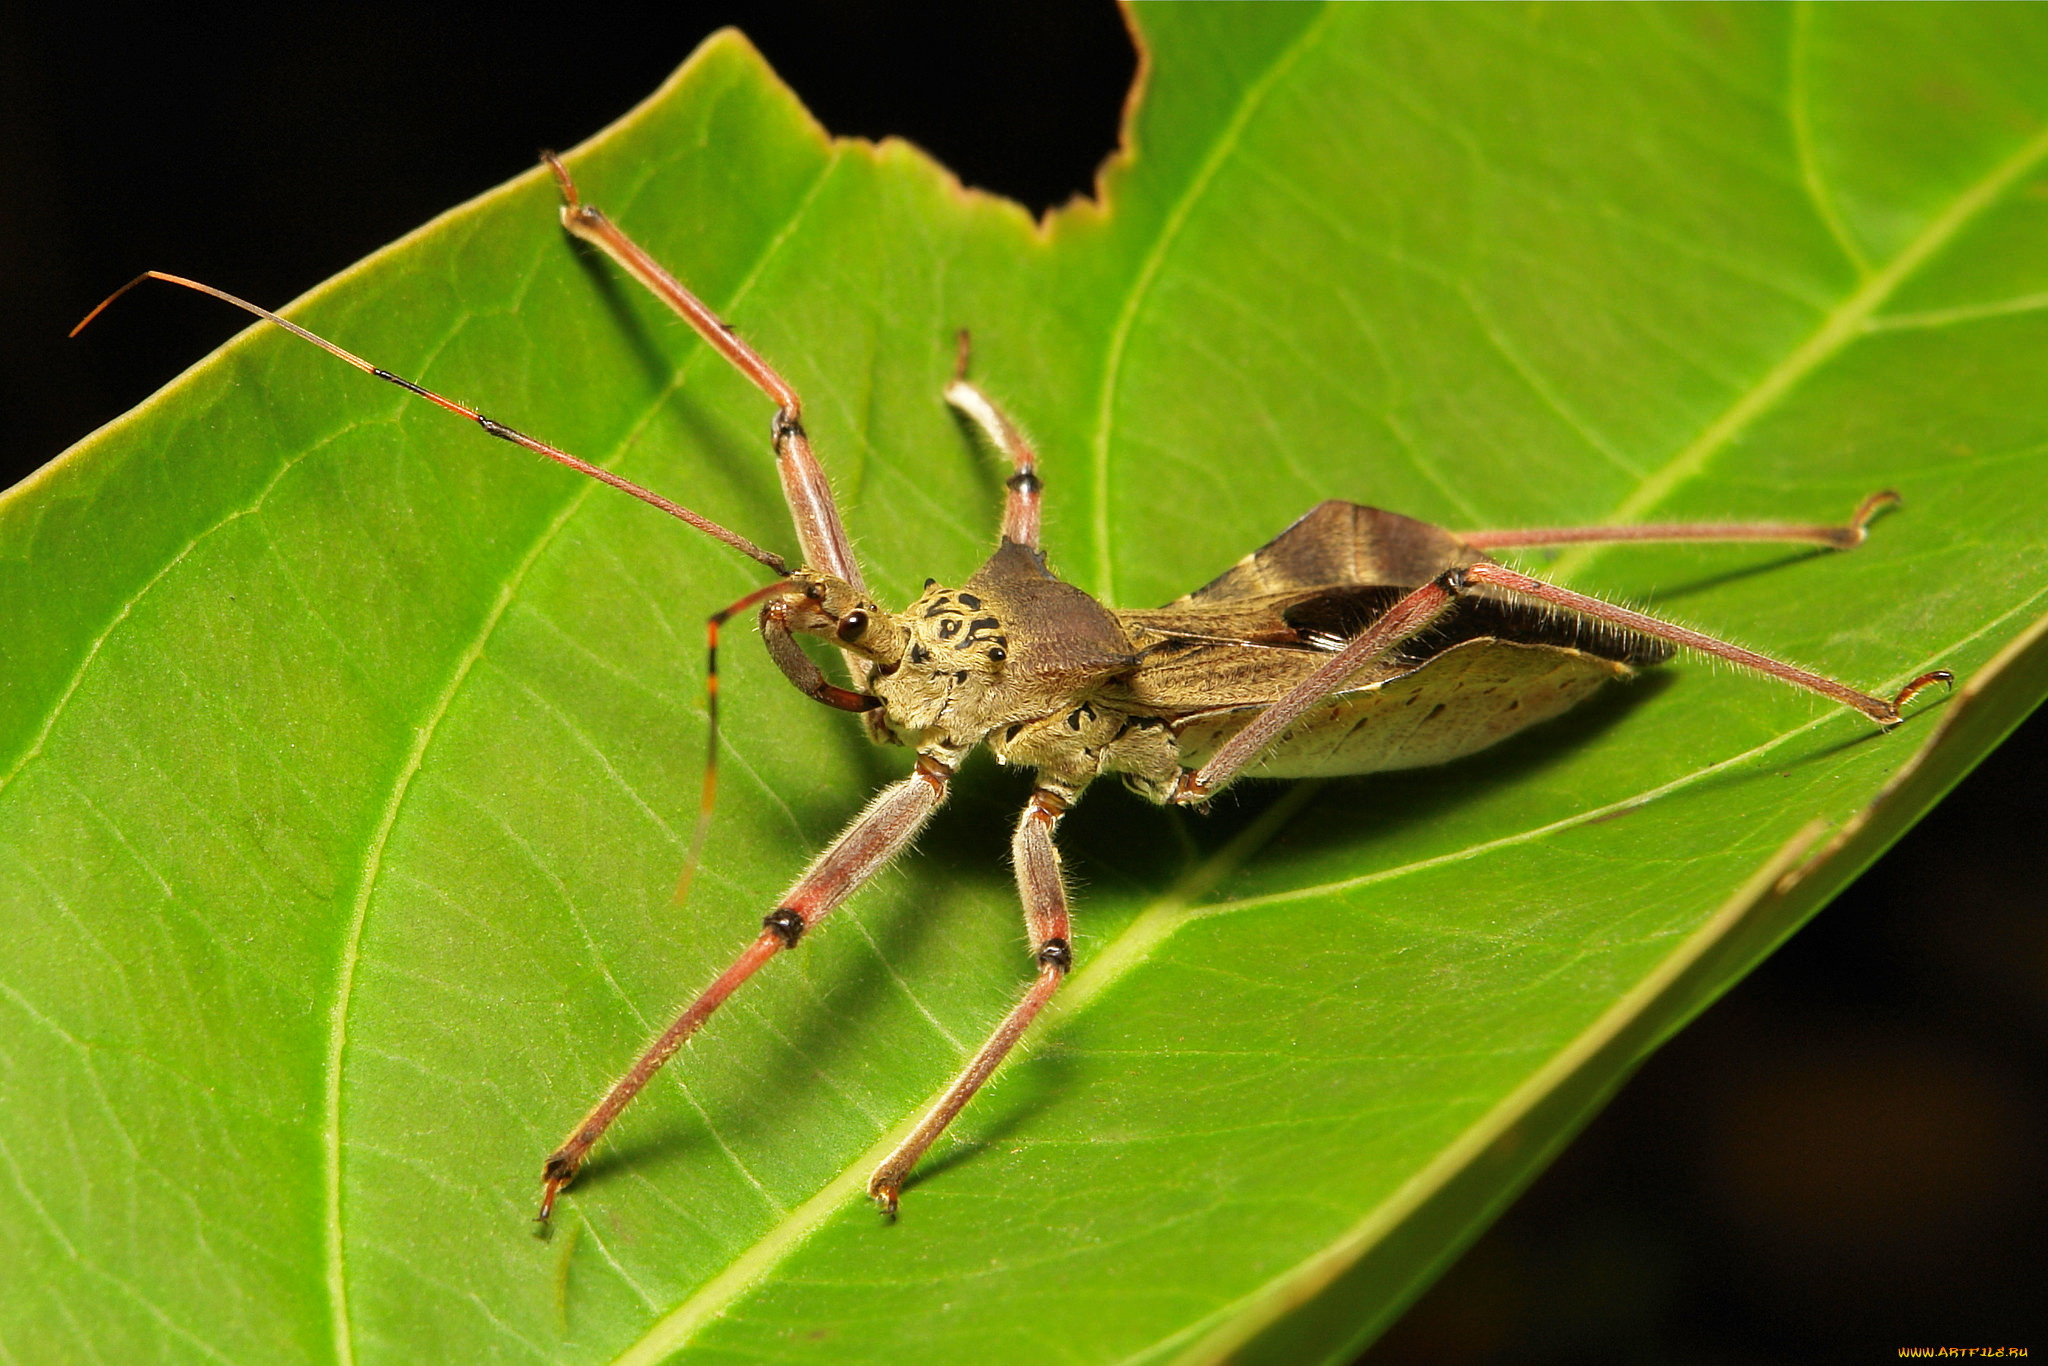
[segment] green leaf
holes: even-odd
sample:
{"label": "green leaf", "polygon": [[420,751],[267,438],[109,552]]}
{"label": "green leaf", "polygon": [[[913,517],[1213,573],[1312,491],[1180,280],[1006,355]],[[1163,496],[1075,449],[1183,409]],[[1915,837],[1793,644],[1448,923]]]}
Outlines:
{"label": "green leaf", "polygon": [[[1778,686],[1684,662],[1474,759],[1433,771],[1237,793],[1206,819],[1100,791],[1065,824],[1082,964],[1034,1040],[933,1153],[889,1226],[858,1198],[866,1172],[1014,998],[1028,972],[1004,851],[1026,780],[977,764],[918,850],[732,1003],[621,1122],[542,1242],[529,1234],[540,1159],[676,1005],[731,958],[791,876],[905,760],[789,690],[756,650],[729,648],[726,786],[693,905],[670,907],[701,764],[703,617],[761,580],[753,566],[623,498],[510,450],[274,331],[254,330],[0,501],[0,890],[11,946],[0,980],[0,1179],[11,1203],[0,1340],[13,1360],[460,1361],[1011,1361],[1301,1361],[1340,1356],[1381,1326],[1531,1176],[1638,1061],[1854,875],[2047,692],[2048,20],[2035,8],[1140,7],[1146,82],[1103,196],[1044,223],[958,186],[912,147],[828,141],[740,38],[716,37],[653,99],[574,157],[585,192],[719,306],[798,385],[876,589],[892,602],[969,574],[992,545],[1002,474],[939,403],[958,326],[974,329],[977,373],[1038,439],[1054,564],[1115,604],[1150,606],[1210,577],[1323,497],[1352,497],[1458,527],[1675,517],[1832,518],[1888,485],[1908,498],[1853,555],[1662,547],[1560,556],[1546,570],[1882,690],[1943,664],[1970,684],[1892,733]],[[429,225],[294,306],[294,316],[362,353],[790,550],[758,394],[555,226],[551,186],[533,173]]]}

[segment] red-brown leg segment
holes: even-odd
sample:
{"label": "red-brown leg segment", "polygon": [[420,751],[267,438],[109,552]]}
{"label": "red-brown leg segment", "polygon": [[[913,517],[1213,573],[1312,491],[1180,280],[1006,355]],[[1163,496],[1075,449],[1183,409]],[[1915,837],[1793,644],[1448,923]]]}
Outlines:
{"label": "red-brown leg segment", "polygon": [[1016,543],[1036,550],[1039,544],[1042,483],[1037,473],[1035,453],[1021,431],[980,388],[966,379],[969,345],[968,333],[963,329],[959,335],[959,351],[955,377],[944,390],[945,401],[979,425],[992,444],[1009,459],[1015,470],[1008,480],[1001,535]]}
{"label": "red-brown leg segment", "polygon": [[1799,542],[1847,550],[1866,540],[1868,524],[1877,513],[1902,501],[1896,491],[1884,490],[1864,498],[1845,525],[1761,523],[1666,523],[1608,527],[1576,527],[1491,530],[1459,534],[1459,538],[1472,548],[1488,551],[1511,548],[1530,548],[1573,544],[1673,542]]}
{"label": "red-brown leg segment", "polygon": [[887,1212],[894,1214],[902,1186],[914,1166],[1000,1064],[1052,996],[1073,963],[1064,877],[1052,833],[1069,802],[1042,788],[1031,797],[1013,839],[1013,861],[1038,975],[1028,990],[914,1130],[875,1170],[868,1185],[869,1194]]}
{"label": "red-brown leg segment", "polygon": [[794,947],[802,935],[899,854],[913,840],[945,798],[951,768],[935,759],[921,755],[913,775],[881,791],[866,810],[810,865],[766,918],[761,935],[663,1032],[547,1159],[544,1166],[544,1196],[537,1218],[548,1219],[559,1191],[571,1182],[594,1144],[652,1077],[733,991],[780,951]]}
{"label": "red-brown leg segment", "polygon": [[864,581],[824,472],[813,454],[801,419],[801,401],[795,389],[705,304],[597,209],[583,204],[565,167],[551,154],[543,154],[563,194],[562,223],[571,234],[594,245],[688,322],[712,347],[759,388],[777,407],[771,431],[781,482],[807,566],[830,574],[865,592]]}
{"label": "red-brown leg segment", "polygon": [[1954,682],[1950,670],[1934,670],[1914,678],[1889,701],[1857,691],[1834,680],[1689,629],[1544,582],[1489,560],[1445,574],[1402,598],[1324,664],[1230,739],[1199,772],[1184,772],[1169,799],[1177,803],[1201,802],[1225,785],[1307,711],[1340,688],[1347,678],[1424,628],[1475,586],[1489,586],[1541,601],[1593,619],[1720,658],[1851,707],[1888,729],[1900,722],[1902,705],[1929,686]]}
{"label": "red-brown leg segment", "polygon": [[1947,670],[1932,671],[1915,678],[1888,701],[1861,692],[1826,677],[1683,627],[1553,585],[1495,563],[1483,562],[1463,570],[1464,583],[1493,586],[1734,663],[1796,687],[1804,688],[1857,710],[1887,729],[1901,722],[1900,708],[1913,696],[1934,683],[1952,683],[1953,675]]}

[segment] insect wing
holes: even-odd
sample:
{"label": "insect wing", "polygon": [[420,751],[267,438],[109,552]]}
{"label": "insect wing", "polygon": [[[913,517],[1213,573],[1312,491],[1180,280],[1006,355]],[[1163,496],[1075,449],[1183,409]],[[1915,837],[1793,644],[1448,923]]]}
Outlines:
{"label": "insect wing", "polygon": [[1412,588],[1428,582],[1447,570],[1485,557],[1446,530],[1413,518],[1341,500],[1326,500],[1217,578],[1169,605],[1219,606],[1244,599],[1338,585]]}
{"label": "insect wing", "polygon": [[[1629,665],[1572,648],[1478,639],[1458,644],[1418,665],[1351,689],[1307,713],[1247,770],[1247,776],[1281,778],[1338,776],[1436,765],[1477,752],[1524,728],[1555,717],[1585,699],[1604,682],[1632,675]],[[1177,727],[1183,764],[1197,768],[1262,709],[1249,705],[1195,714]]]}

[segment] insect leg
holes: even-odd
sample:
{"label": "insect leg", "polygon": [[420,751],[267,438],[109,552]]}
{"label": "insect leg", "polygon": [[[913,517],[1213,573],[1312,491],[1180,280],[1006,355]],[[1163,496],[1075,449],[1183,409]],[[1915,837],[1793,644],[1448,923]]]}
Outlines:
{"label": "insect leg", "polygon": [[1199,772],[1183,772],[1168,800],[1177,803],[1201,802],[1228,783],[1300,717],[1339,688],[1352,675],[1427,627],[1454,604],[1460,587],[1458,576],[1467,571],[1453,570],[1407,594],[1281,698],[1268,707],[1223,745]]}
{"label": "insect leg", "polygon": [[1459,539],[1473,548],[1484,550],[1598,543],[1647,542],[1742,542],[1779,541],[1808,543],[1838,549],[1852,548],[1866,540],[1868,523],[1881,511],[1902,501],[1896,491],[1884,490],[1866,497],[1844,525],[1765,523],[1666,523],[1605,527],[1558,527],[1459,533]]}
{"label": "insect leg", "polygon": [[1535,579],[1505,566],[1490,561],[1476,564],[1461,572],[1465,583],[1495,587],[1734,663],[1796,687],[1804,688],[1853,708],[1888,729],[1902,721],[1900,708],[1913,696],[1934,683],[1952,683],[1953,675],[1947,670],[1935,670],[1913,679],[1889,701],[1857,691],[1839,682],[1705,634]]}
{"label": "insect leg", "polygon": [[813,862],[765,918],[761,935],[666,1029],[547,1159],[544,1168],[544,1195],[538,1218],[547,1220],[560,1190],[569,1184],[601,1135],[653,1076],[727,997],[777,953],[794,947],[805,931],[832,911],[911,842],[943,801],[952,769],[929,755],[921,755],[911,776],[881,791],[859,817]]}
{"label": "insect leg", "polygon": [[807,566],[829,573],[864,592],[866,587],[824,471],[811,450],[801,418],[801,401],[795,389],[704,303],[596,208],[583,204],[565,166],[551,154],[543,155],[559,183],[564,200],[562,221],[567,232],[594,245],[687,321],[706,341],[778,406],[771,430],[780,478]]}
{"label": "insect leg", "polygon": [[886,1212],[894,1213],[903,1183],[916,1163],[991,1075],[1052,996],[1072,964],[1066,889],[1053,831],[1070,801],[1042,787],[1032,794],[1013,838],[1013,861],[1038,975],[1030,987],[916,1128],[875,1170],[868,1185],[869,1194]]}
{"label": "insect leg", "polygon": [[[876,710],[883,705],[879,697],[866,693],[852,692],[829,682],[822,671],[798,645],[788,623],[789,613],[802,602],[801,596],[787,595],[771,599],[762,608],[759,625],[763,642],[772,660],[791,683],[812,699],[839,710],[859,713]],[[714,626],[722,623],[715,619]]]}
{"label": "insect leg", "polygon": [[955,376],[943,392],[946,402],[980,426],[992,444],[1012,462],[1015,471],[1008,480],[1001,535],[1017,544],[1034,549],[1039,546],[1041,481],[1037,473],[1035,453],[1021,431],[981,389],[966,378],[969,349],[969,334],[963,328],[959,335],[959,350]]}

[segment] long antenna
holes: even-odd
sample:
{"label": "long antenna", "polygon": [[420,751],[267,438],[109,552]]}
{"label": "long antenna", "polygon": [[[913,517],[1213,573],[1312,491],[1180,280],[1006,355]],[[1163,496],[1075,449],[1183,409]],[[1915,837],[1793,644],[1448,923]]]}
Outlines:
{"label": "long antenna", "polygon": [[266,309],[210,285],[187,278],[152,270],[136,277],[94,308],[69,334],[74,337],[118,299],[144,281],[159,280],[206,294],[268,321],[374,377],[392,383],[477,424],[487,434],[517,445],[629,494],[759,562],[781,577],[790,574],[786,562],[778,555],[761,548],[746,537],[614,473],[502,424],[468,407],[373,364],[297,324]]}

